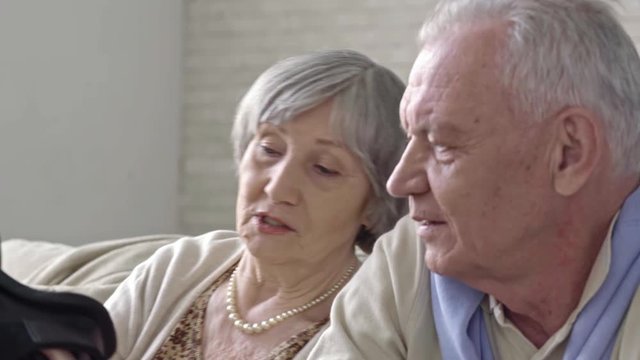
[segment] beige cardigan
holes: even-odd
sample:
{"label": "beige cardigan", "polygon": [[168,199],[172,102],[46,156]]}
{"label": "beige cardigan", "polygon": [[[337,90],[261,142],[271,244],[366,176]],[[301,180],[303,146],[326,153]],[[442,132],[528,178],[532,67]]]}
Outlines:
{"label": "beige cardigan", "polygon": [[[172,244],[159,249],[152,257],[134,269],[132,273],[116,290],[105,304],[115,322],[118,344],[116,353],[112,359],[121,359],[142,360],[152,358],[187,310],[205,289],[235,263],[239,260],[244,248],[243,244],[234,231],[215,231],[193,238],[183,238]],[[306,359],[309,351],[319,336],[318,334],[297,354],[296,359]]]}
{"label": "beige cardigan", "polygon": [[[429,273],[424,264],[424,244],[417,237],[413,221],[406,215],[393,230],[379,239],[371,255],[358,272],[334,300],[331,315],[331,326],[322,334],[309,359],[353,360],[394,359],[420,359],[439,360],[441,356],[431,308]],[[542,360],[561,359],[566,337],[572,326],[571,318],[545,345],[531,357],[523,356],[519,348],[525,338],[509,323],[503,323],[496,311],[493,315],[486,311],[485,323],[490,325],[492,340],[501,351],[496,359],[521,359]],[[640,289],[638,289],[619,331],[611,359],[640,359]],[[604,243],[586,286],[584,297],[599,287],[610,262],[610,235]]]}
{"label": "beige cardigan", "polygon": [[331,324],[321,336],[309,359],[349,360],[353,359],[366,360],[421,359],[437,360],[441,358],[431,307],[429,291],[429,274],[424,264],[424,245],[417,238],[412,220],[406,215],[392,231],[382,236],[377,242],[372,253],[355,275],[334,300],[331,313]]}

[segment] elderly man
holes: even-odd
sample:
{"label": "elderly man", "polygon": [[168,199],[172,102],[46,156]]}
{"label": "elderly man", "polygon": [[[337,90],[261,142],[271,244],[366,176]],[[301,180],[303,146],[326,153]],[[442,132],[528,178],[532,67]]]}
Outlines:
{"label": "elderly man", "polygon": [[400,112],[409,143],[387,186],[391,194],[409,198],[412,218],[403,220],[377,244],[372,256],[334,303],[331,326],[321,339],[311,357],[338,359],[640,359],[640,191],[636,190],[640,177],[640,60],[633,44],[604,2],[595,0],[445,0],[421,31],[422,49],[412,69]]}

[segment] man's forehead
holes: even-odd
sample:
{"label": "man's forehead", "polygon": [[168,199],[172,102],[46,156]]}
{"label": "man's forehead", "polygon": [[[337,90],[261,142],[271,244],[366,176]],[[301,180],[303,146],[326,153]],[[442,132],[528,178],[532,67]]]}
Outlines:
{"label": "man's forehead", "polygon": [[478,32],[468,31],[458,33],[450,38],[441,40],[426,44],[420,52],[411,70],[403,102],[403,106],[410,106],[418,98],[440,96],[455,88],[469,95],[476,93],[483,94],[490,87],[498,82],[498,54],[503,43],[495,39],[498,28],[491,27]]}
{"label": "man's forehead", "polygon": [[441,65],[442,51],[437,47],[433,49],[429,48],[423,49],[418,56],[411,71],[409,78],[408,83],[401,101],[401,111],[406,114],[408,112],[416,115],[425,116],[433,110],[431,104],[437,100],[432,96],[445,93],[445,88],[451,86],[454,82],[454,74],[451,70]]}
{"label": "man's forehead", "polygon": [[422,48],[412,67],[409,78],[409,86],[413,83],[419,85],[425,74],[436,71],[436,79],[440,68],[456,69],[460,73],[477,71],[480,69],[495,68],[498,58],[506,43],[506,32],[508,28],[506,24],[488,22],[459,27],[451,31],[423,44]]}
{"label": "man's forehead", "polygon": [[438,65],[441,61],[444,51],[441,47],[426,47],[421,50],[411,69],[408,81],[408,87],[419,87],[423,85],[425,80],[437,69]]}
{"label": "man's forehead", "polygon": [[400,107],[404,126],[406,121],[415,121],[414,117],[421,118],[430,117],[432,113],[440,113],[445,110],[449,113],[465,112],[474,107],[491,91],[495,89],[495,81],[482,75],[475,71],[468,71],[449,66],[425,65],[422,72],[416,73],[412,81],[408,84],[402,99]]}
{"label": "man's forehead", "polygon": [[496,73],[492,67],[460,64],[458,60],[442,61],[443,57],[431,56],[426,50],[421,53],[421,59],[417,60],[400,106],[402,125],[405,130],[418,130],[455,132],[462,128],[466,129],[468,125],[464,121],[481,114],[487,115],[498,97],[501,98],[502,91]]}
{"label": "man's forehead", "polygon": [[444,114],[436,110],[438,104],[421,101],[416,101],[412,102],[408,102],[408,106],[406,106],[401,117],[402,126],[407,133],[424,132],[430,133],[434,132],[444,135],[456,135],[463,132],[462,125],[458,122],[467,111],[455,111]]}

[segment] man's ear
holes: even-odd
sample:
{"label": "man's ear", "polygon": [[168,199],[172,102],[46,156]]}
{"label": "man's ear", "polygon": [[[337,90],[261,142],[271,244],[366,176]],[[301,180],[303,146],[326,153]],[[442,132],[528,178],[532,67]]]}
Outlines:
{"label": "man's ear", "polygon": [[553,148],[552,163],[553,184],[557,193],[564,196],[569,196],[578,192],[587,181],[593,172],[602,154],[603,138],[602,129],[598,120],[593,113],[582,108],[572,107],[563,110],[556,115],[553,120],[553,125],[556,129],[556,141]]}

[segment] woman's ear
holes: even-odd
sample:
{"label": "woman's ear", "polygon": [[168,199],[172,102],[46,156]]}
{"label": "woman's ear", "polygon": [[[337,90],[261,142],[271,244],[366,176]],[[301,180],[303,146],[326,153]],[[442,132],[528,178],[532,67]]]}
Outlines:
{"label": "woman's ear", "polygon": [[371,225],[368,214],[365,214],[365,215],[361,222],[361,230],[369,230],[371,227]]}
{"label": "woman's ear", "polygon": [[374,197],[370,197],[366,202],[364,206],[364,208],[361,213],[361,217],[360,222],[362,226],[361,229],[362,231],[363,227],[366,231],[367,230],[371,228],[371,220],[375,211],[375,206],[377,202]]}
{"label": "woman's ear", "polygon": [[602,128],[598,120],[593,113],[582,108],[572,107],[559,112],[554,118],[552,123],[556,131],[556,140],[553,148],[551,168],[553,176],[553,185],[557,193],[564,196],[571,196],[580,190],[588,180],[594,171],[602,154],[603,146],[602,137],[603,139]]}

